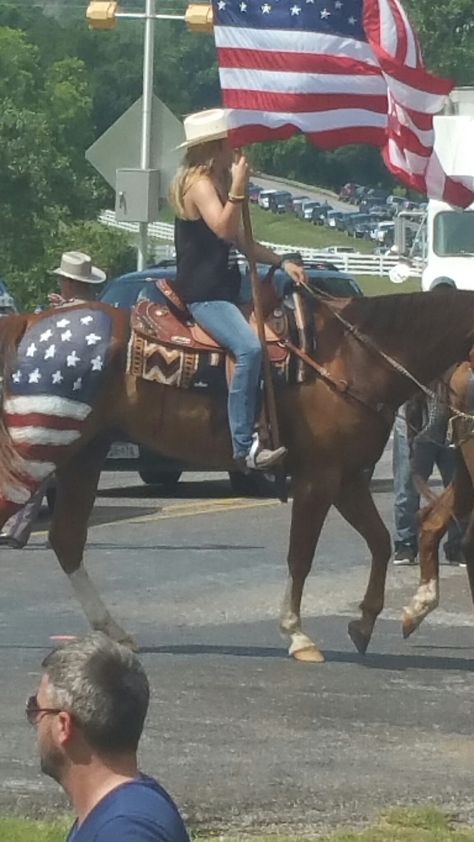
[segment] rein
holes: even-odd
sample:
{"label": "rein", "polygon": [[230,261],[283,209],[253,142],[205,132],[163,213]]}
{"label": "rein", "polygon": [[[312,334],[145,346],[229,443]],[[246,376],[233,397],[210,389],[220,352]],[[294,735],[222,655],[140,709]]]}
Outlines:
{"label": "rein", "polygon": [[[379,348],[377,344],[368,336],[360,331],[357,326],[348,321],[329,305],[329,301],[333,297],[321,289],[317,294],[305,281],[298,284],[305,289],[309,296],[318,301],[323,300],[333,317],[343,325],[347,333],[353,336],[356,340],[382,358],[391,368],[416,385],[419,390],[432,400],[436,400],[439,398],[434,391],[420,381],[399,362]],[[341,393],[351,397],[368,408],[380,414],[389,410],[386,404],[371,405],[350,389],[349,385],[345,380],[337,381],[325,368],[321,366],[309,356],[291,343],[292,342],[284,342],[291,352],[297,354],[305,363],[311,367],[324,379],[329,382]],[[472,419],[472,415],[459,410],[446,401],[447,407],[454,416]]]}

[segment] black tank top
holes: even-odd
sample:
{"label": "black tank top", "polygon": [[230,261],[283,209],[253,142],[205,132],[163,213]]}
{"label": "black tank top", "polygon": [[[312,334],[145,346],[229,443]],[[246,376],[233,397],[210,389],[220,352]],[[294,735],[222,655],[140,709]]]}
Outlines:
{"label": "black tank top", "polygon": [[191,220],[175,218],[175,243],[177,259],[177,273],[174,285],[178,294],[185,303],[218,300],[237,302],[241,280],[238,264],[229,260],[230,246],[227,242],[221,239],[210,229],[202,218]]}

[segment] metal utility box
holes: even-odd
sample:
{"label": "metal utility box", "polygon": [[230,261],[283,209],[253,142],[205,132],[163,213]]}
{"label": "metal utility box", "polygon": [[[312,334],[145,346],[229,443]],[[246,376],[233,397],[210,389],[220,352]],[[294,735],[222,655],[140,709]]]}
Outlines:
{"label": "metal utility box", "polygon": [[120,221],[149,223],[157,220],[159,215],[159,169],[116,169],[116,201],[115,205],[116,219]]}

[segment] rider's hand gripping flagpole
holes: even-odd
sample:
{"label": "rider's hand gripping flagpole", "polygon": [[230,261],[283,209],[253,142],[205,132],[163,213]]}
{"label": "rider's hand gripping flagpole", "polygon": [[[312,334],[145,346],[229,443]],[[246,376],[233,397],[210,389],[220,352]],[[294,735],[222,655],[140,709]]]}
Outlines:
{"label": "rider's hand gripping flagpole", "polygon": [[[261,297],[260,282],[257,271],[254,249],[254,241],[249,206],[248,195],[242,205],[242,217],[245,242],[245,249],[249,263],[251,286],[254,310],[259,339],[262,347],[262,356],[264,391],[264,410],[263,415],[264,435],[268,437],[272,449],[280,448],[280,439],[274,385],[271,364],[268,353],[265,337],[264,317]],[[275,470],[277,495],[282,502],[287,502],[286,473],[284,469],[279,468]]]}

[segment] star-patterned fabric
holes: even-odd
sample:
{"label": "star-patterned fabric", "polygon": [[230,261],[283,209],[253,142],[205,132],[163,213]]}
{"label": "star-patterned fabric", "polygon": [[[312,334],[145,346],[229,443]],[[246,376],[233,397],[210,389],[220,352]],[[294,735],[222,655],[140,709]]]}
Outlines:
{"label": "star-patterned fabric", "polygon": [[9,433],[20,460],[20,472],[23,477],[23,490],[12,489],[9,500],[14,503],[26,502],[30,492],[55,470],[66,448],[80,438],[82,429],[92,409],[102,383],[112,331],[112,319],[106,309],[94,308],[84,305],[69,309],[51,311],[28,328],[18,345],[16,358],[5,384],[4,414]]}
{"label": "star-patterned fabric", "polygon": [[382,147],[384,160],[391,172],[407,185],[430,196],[466,207],[474,201],[473,178],[454,179],[446,175],[434,150],[433,115],[440,112],[453,85],[449,81],[435,77],[426,71],[416,35],[399,0],[213,0],[214,28],[224,106],[229,109],[230,141],[236,147],[259,141],[286,139],[301,131],[317,145],[329,149],[349,144],[362,143]]}
{"label": "star-patterned fabric", "polygon": [[103,368],[111,334],[111,320],[109,314],[101,310],[80,307],[63,312],[57,311],[38,322],[28,329],[18,347],[16,364],[12,369],[8,390],[9,395],[47,395],[92,403],[100,379],[99,375]]}

